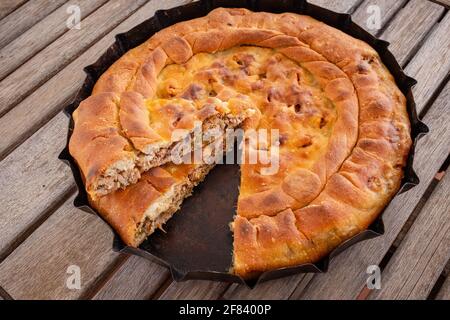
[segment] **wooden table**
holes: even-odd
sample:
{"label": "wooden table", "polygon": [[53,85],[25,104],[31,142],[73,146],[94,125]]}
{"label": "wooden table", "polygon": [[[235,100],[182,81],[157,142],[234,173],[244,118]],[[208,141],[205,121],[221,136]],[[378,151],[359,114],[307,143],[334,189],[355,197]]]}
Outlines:
{"label": "wooden table", "polygon": [[[83,67],[94,62],[113,41],[115,34],[126,31],[154,14],[155,10],[172,7],[187,2],[178,0],[51,0],[1,0],[0,8],[0,204],[0,299],[187,299],[234,299],[238,298],[263,299],[450,299],[449,259],[450,255],[450,175],[444,173],[449,164],[450,140],[450,22],[449,1],[408,0],[316,0],[312,2],[342,12],[351,12],[356,22],[365,27],[376,5],[381,11],[381,29],[368,31],[391,42],[391,49],[408,74],[419,81],[414,90],[418,111],[432,131],[418,143],[415,168],[421,180],[420,185],[395,199],[386,210],[384,217],[387,232],[384,236],[358,244],[331,261],[330,272],[323,274],[302,274],[262,284],[252,291],[239,285],[205,281],[173,282],[167,269],[141,258],[115,253],[111,247],[113,235],[108,226],[97,217],[74,208],[72,204],[75,188],[70,170],[56,158],[65,144],[68,120],[60,111],[74,96],[84,79]],[[381,290],[369,290],[366,285],[367,267],[375,264],[382,269]],[[67,29],[68,7],[75,4],[81,6],[81,29]],[[81,278],[80,287],[67,286],[73,271],[79,266]]]}

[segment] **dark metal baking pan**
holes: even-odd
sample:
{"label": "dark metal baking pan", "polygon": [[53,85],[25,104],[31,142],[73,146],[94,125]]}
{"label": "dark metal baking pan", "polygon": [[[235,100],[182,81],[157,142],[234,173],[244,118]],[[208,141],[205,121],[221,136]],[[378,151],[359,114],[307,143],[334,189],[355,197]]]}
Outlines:
{"label": "dark metal baking pan", "polygon": [[[338,246],[325,258],[315,264],[306,264],[264,272],[257,278],[246,280],[229,273],[232,260],[232,236],[229,226],[235,212],[239,185],[239,167],[235,165],[218,165],[195,190],[193,196],[185,200],[180,211],[164,226],[165,232],[159,230],[152,235],[138,248],[126,247],[116,233],[113,246],[116,251],[138,255],[169,267],[175,281],[182,281],[190,279],[201,279],[241,283],[251,287],[261,282],[294,274],[310,272],[326,272],[330,259],[357,242],[382,235],[385,231],[381,214],[367,230],[360,233]],[[407,98],[407,106],[412,128],[413,145],[409,154],[401,187],[397,194],[405,192],[418,184],[419,180],[414,170],[413,165],[416,144],[419,138],[428,131],[428,127],[418,119],[412,88],[417,82],[405,74],[388,48],[389,43],[376,38],[354,23],[349,14],[341,14],[310,4],[305,1],[273,1],[267,0],[249,1],[219,0],[217,1],[200,1],[167,10],[157,11],[155,15],[127,32],[117,35],[115,43],[93,64],[84,69],[87,75],[86,80],[71,104],[65,108],[65,113],[69,116],[70,120],[66,147],[58,157],[71,167],[79,191],[73,205],[87,212],[96,213],[90,206],[78,167],[68,151],[68,144],[73,128],[72,114],[82,100],[89,96],[95,83],[103,72],[128,50],[144,42],[159,30],[178,22],[204,16],[216,7],[244,7],[254,11],[279,12],[293,12],[311,16],[371,45],[379,54],[382,60],[394,76],[397,84]]]}

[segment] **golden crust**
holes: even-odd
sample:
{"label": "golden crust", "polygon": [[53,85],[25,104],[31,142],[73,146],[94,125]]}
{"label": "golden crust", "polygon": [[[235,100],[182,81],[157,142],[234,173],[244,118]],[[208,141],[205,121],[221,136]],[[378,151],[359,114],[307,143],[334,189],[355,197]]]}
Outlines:
{"label": "golden crust", "polygon": [[[236,92],[249,95],[259,110],[243,124],[245,129],[280,129],[279,143],[280,159],[278,173],[269,176],[261,174],[262,164],[242,164],[241,186],[236,219],[233,224],[234,238],[234,272],[244,277],[275,268],[316,261],[349,237],[368,227],[398,190],[411,141],[405,98],[397,87],[393,78],[376,53],[370,46],[312,18],[291,13],[275,14],[237,9],[218,8],[202,18],[179,23],[160,31],[143,44],[127,53],[103,74],[95,86],[92,97],[83,102],[74,115],[75,129],[71,142],[71,151],[85,176],[87,189],[100,172],[119,159],[134,158],[133,148],[141,150],[158,139],[162,134],[142,119],[148,117],[142,101],[154,97],[161,90],[166,94],[193,96],[191,92],[180,92],[169,83],[161,89],[158,77],[168,65],[182,65],[192,69],[191,63],[205,53],[216,55],[229,50],[225,55],[236,57],[246,73],[233,78],[232,83],[224,86],[204,86],[200,90],[217,93],[217,98],[225,100],[236,96]],[[208,72],[199,73],[188,81],[215,81],[227,68],[219,66]],[[121,222],[106,218],[120,232],[126,229]],[[115,208],[103,206],[100,212],[108,217]],[[155,189],[145,191],[148,202],[159,191]],[[90,118],[105,114],[104,121],[97,123]],[[117,129],[119,119],[126,133]],[[98,151],[109,148],[105,156]],[[268,87],[267,83],[277,84],[276,88]],[[253,152],[249,145],[247,155]]]}
{"label": "golden crust", "polygon": [[[161,192],[156,189],[150,181],[150,177],[152,173],[151,170],[144,174],[138,182],[123,190],[119,190],[95,200],[91,199],[91,203],[103,217],[119,234],[125,243],[132,246],[138,245],[136,236],[138,225],[143,219],[146,210],[161,196]],[[172,185],[176,182],[172,180]]]}
{"label": "golden crust", "polygon": [[69,144],[70,152],[77,162],[82,172],[88,192],[89,192],[97,176],[106,170],[107,164],[112,163],[116,163],[125,159],[133,161],[135,156],[130,147],[128,140],[122,136],[118,127],[119,111],[117,105],[119,98],[115,93],[102,93],[90,97],[82,102],[78,108],[73,114],[74,121],[77,125],[72,134]]}
{"label": "golden crust", "polygon": [[[152,168],[144,173],[137,183],[131,185],[124,189],[118,190],[97,199],[89,199],[91,204],[102,216],[118,233],[122,239],[127,245],[137,247],[150,234],[156,229],[161,227],[179,208],[182,200],[190,195],[193,187],[201,181],[207,174],[211,166],[201,165],[180,165],[176,167],[170,163],[164,166]],[[159,215],[153,216],[156,212]]]}

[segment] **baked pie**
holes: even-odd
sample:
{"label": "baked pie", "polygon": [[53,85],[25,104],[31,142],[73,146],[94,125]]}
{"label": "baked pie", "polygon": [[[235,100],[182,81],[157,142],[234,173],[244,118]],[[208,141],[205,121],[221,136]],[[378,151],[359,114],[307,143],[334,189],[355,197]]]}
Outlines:
{"label": "baked pie", "polygon": [[[236,214],[231,226],[234,237],[233,264],[231,272],[247,278],[267,270],[318,261],[345,240],[365,229],[371,224],[399,189],[407,156],[411,145],[410,127],[405,98],[375,50],[365,43],[310,17],[291,13],[276,14],[238,9],[218,8],[204,17],[179,23],[162,30],[141,45],[125,54],[102,75],[94,87],[91,97],[82,102],[73,115],[74,129],[70,141],[70,152],[79,165],[92,206],[114,227],[127,245],[137,246],[178,209],[182,201],[205,176],[213,165],[205,163],[175,164],[168,155],[191,156],[178,146],[200,126],[205,136],[210,130],[217,130],[223,138],[231,128],[241,127],[245,133],[243,158],[264,151],[278,153],[277,170],[268,174],[269,163],[242,161],[239,195]],[[255,142],[247,133],[262,130],[279,132],[276,140],[265,137]],[[202,152],[213,153],[210,142],[202,144]],[[182,128],[182,134],[174,138],[173,132]]]}

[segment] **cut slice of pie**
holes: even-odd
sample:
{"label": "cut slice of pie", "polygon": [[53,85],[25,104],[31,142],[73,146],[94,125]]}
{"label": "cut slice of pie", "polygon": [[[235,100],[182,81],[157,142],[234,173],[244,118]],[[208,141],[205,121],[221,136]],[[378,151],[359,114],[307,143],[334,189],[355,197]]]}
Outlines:
{"label": "cut slice of pie", "polygon": [[[81,170],[85,181],[87,191],[92,199],[96,199],[111,192],[137,182],[143,172],[169,162],[173,158],[180,159],[197,145],[194,139],[195,131],[201,131],[205,137],[200,137],[200,142],[207,141],[212,131],[218,131],[222,134],[229,128],[234,128],[255,111],[251,106],[251,102],[240,97],[231,97],[226,101],[206,96],[193,100],[177,97],[169,99],[146,99],[138,92],[129,91],[121,93],[107,92],[94,95],[83,101],[73,114],[75,125],[69,147]],[[191,138],[190,148],[185,147],[186,138]]]}
{"label": "cut slice of pie", "polygon": [[185,198],[191,195],[193,189],[198,183],[202,181],[212,167],[212,165],[202,164],[182,165],[174,165],[170,163],[160,167],[156,167],[144,172],[138,182],[129,186],[125,189],[120,189],[95,200],[91,200],[92,204],[120,235],[124,242],[128,245],[136,247],[158,228],[161,228],[164,223],[179,209],[182,202]]}
{"label": "cut slice of pie", "polygon": [[[170,160],[169,154],[184,155],[176,146],[201,126],[204,133],[216,128],[223,134],[227,128],[242,127],[244,131],[240,191],[235,219],[232,225],[234,244],[232,272],[246,278],[268,270],[318,261],[341,243],[369,226],[398,191],[411,144],[410,125],[406,109],[406,100],[375,50],[365,43],[310,17],[291,13],[275,14],[223,8],[214,10],[205,17],[176,24],[157,33],[142,45],[128,52],[107,70],[96,84],[92,94],[74,113],[75,128],[70,142],[70,151],[81,169],[92,204],[117,231],[128,245],[137,246],[176,211],[182,200],[206,174],[212,165],[204,163],[189,165],[163,164]],[[174,138],[175,129],[183,129],[182,134]]]}

